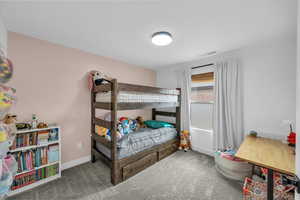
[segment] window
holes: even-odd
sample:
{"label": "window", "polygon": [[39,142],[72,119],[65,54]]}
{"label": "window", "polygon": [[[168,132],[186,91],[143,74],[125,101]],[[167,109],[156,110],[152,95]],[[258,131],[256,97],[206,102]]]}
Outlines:
{"label": "window", "polygon": [[192,127],[208,130],[212,130],[213,111],[214,95],[214,73],[212,72],[200,73],[195,74],[192,75],[191,80],[192,78],[191,91],[191,121]]}
{"label": "window", "polygon": [[191,88],[191,103],[200,103],[204,104],[213,103],[214,99],[213,88],[213,86],[196,86]]}

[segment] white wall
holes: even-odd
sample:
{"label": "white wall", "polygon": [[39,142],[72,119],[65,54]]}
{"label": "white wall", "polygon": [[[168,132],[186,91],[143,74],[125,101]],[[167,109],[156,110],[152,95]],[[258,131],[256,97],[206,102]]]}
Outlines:
{"label": "white wall", "polygon": [[6,54],[7,46],[7,31],[5,26],[3,22],[1,16],[0,19],[0,49],[2,49]]}
{"label": "white wall", "polygon": [[[176,80],[175,75],[171,72],[182,67],[191,67],[214,62],[219,59],[224,59],[232,57],[239,57],[244,71],[243,75],[244,107],[244,118],[245,134],[252,130],[256,130],[262,135],[275,137],[283,139],[288,133],[288,126],[282,124],[282,120],[291,120],[295,122],[295,107],[296,63],[296,38],[285,38],[274,41],[270,41],[246,47],[212,57],[194,61],[179,64],[167,67],[158,71],[157,76],[157,85],[163,87],[176,87]],[[195,135],[200,133],[192,133],[192,143],[200,149],[205,148],[206,151],[212,151],[212,137]],[[206,146],[203,146],[204,142]]]}

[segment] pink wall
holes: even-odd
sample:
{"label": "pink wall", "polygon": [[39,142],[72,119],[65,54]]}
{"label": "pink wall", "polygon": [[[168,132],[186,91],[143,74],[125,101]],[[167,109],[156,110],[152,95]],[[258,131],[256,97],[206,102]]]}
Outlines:
{"label": "pink wall", "polygon": [[[156,82],[156,73],[151,70],[131,65],[118,61],[84,52],[79,50],[65,47],[11,32],[8,33],[8,54],[14,64],[14,75],[12,81],[7,84],[17,89],[18,102],[12,112],[17,114],[19,121],[30,119],[33,113],[37,114],[38,118],[50,123],[56,123],[60,125],[62,129],[62,157],[63,163],[90,155],[90,98],[89,91],[87,88],[86,73],[90,70],[97,69],[114,77],[123,82],[154,86]],[[150,118],[150,110],[145,111],[138,111],[122,113],[118,115],[128,115],[133,116],[142,115],[146,118]]]}

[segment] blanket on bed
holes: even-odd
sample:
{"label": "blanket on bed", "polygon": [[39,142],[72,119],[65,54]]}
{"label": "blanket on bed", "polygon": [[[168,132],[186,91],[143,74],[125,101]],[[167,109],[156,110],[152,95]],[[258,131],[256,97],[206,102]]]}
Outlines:
{"label": "blanket on bed", "polygon": [[[157,145],[164,143],[177,137],[177,132],[175,128],[164,127],[164,128],[155,129],[145,128],[138,130],[140,131],[133,132],[123,137],[117,142],[118,154],[118,158],[121,159],[145,150]],[[97,149],[103,153],[108,157],[110,158],[111,154],[110,153],[110,149],[109,149],[100,143],[96,144]]]}

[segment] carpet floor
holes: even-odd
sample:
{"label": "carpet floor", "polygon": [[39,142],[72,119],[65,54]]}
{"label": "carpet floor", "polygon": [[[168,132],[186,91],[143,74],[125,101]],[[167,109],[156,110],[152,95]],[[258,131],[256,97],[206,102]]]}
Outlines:
{"label": "carpet floor", "polygon": [[89,163],[84,164],[69,169],[62,172],[62,178],[36,188],[30,191],[8,198],[8,200],[88,200],[238,200],[242,199],[242,190],[241,183],[234,182],[226,179],[217,173],[214,167],[214,163],[213,158],[196,152],[184,152],[180,151],[173,154],[124,182],[115,186],[111,185],[110,180],[110,169],[100,161],[93,164]]}

